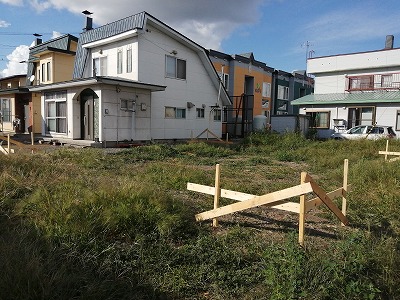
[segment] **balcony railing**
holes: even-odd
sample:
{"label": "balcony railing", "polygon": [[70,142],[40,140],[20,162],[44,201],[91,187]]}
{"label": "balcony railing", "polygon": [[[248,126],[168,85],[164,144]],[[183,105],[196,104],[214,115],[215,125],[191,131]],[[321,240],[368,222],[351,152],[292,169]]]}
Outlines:
{"label": "balcony railing", "polygon": [[363,91],[386,90],[400,90],[400,73],[389,73],[387,74],[377,74],[354,76],[347,76],[346,91],[350,92],[355,91]]}

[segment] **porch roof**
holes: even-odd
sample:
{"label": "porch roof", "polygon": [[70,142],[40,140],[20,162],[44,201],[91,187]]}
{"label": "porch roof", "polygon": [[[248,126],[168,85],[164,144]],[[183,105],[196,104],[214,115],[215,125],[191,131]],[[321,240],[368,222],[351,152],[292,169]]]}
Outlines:
{"label": "porch roof", "polygon": [[318,94],[313,94],[302,97],[292,101],[291,102],[292,105],[318,105],[331,104],[338,105],[347,104],[378,103],[387,103],[400,102],[400,91],[376,91],[372,92],[345,93]]}
{"label": "porch roof", "polygon": [[24,87],[17,87],[19,88],[4,89],[0,89],[0,95],[11,94],[20,94],[29,93],[29,89]]}
{"label": "porch roof", "polygon": [[87,78],[70,80],[70,81],[59,82],[51,84],[29,87],[29,91],[34,92],[40,92],[49,90],[53,90],[63,88],[68,88],[80,86],[89,86],[97,84],[115,85],[119,86],[128,87],[138,88],[150,90],[153,92],[160,91],[165,91],[166,86],[147,83],[117,77],[105,76],[99,76]]}

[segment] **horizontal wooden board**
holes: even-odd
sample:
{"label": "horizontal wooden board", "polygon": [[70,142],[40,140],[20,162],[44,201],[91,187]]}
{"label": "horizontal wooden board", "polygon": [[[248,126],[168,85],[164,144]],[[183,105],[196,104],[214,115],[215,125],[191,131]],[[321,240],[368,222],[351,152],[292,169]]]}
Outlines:
{"label": "horizontal wooden board", "polygon": [[288,202],[283,200],[289,198],[299,196],[313,191],[310,183],[305,183],[300,185],[299,185],[278,191],[264,195],[255,197],[244,201],[225,206],[215,209],[198,214],[195,217],[197,221],[201,221],[225,215],[236,212],[255,207],[263,205],[270,204],[278,205]]}
{"label": "horizontal wooden board", "polygon": [[379,151],[379,154],[389,155],[393,155],[400,156],[400,152],[395,152],[383,151]]}

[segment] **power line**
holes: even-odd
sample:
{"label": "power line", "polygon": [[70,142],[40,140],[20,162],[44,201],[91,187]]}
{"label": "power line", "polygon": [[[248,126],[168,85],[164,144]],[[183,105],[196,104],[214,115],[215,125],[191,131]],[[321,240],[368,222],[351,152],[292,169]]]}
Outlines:
{"label": "power line", "polygon": [[[24,33],[8,32],[0,32],[0,35],[4,35],[11,36],[15,35],[18,36],[31,36],[35,34],[30,33]],[[40,35],[53,35],[53,32],[49,33],[43,33]],[[75,34],[73,35],[80,34],[80,33],[73,32],[75,33],[69,33],[71,34]],[[63,34],[65,33],[60,33]]]}

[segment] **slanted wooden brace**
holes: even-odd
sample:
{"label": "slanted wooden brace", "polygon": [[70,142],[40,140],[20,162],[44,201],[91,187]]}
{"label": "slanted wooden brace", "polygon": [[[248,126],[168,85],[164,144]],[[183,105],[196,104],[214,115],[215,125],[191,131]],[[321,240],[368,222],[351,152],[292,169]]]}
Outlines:
{"label": "slanted wooden brace", "polygon": [[[348,167],[348,160],[346,159],[344,163],[344,170],[343,187],[327,193],[318,185],[308,173],[304,172],[301,173],[301,179],[299,185],[260,196],[233,191],[220,188],[220,165],[216,164],[215,186],[213,187],[187,182],[187,190],[203,193],[214,196],[214,209],[200,213],[195,215],[196,221],[200,221],[213,219],[213,227],[218,226],[218,217],[251,208],[261,206],[261,205],[281,210],[297,213],[299,214],[299,244],[304,247],[304,234],[306,215],[308,211],[324,203],[337,217],[341,221],[342,225],[348,225],[348,220],[346,216],[347,203],[346,202],[346,197],[349,187],[347,183]],[[231,199],[239,202],[224,206],[219,207],[219,201],[220,197]],[[342,197],[342,210],[340,210],[332,200],[337,197]],[[306,194],[313,192],[318,197],[308,200],[306,198]],[[291,202],[286,199],[298,196],[300,197],[299,203]]]}

